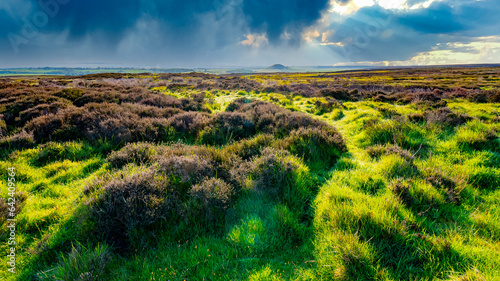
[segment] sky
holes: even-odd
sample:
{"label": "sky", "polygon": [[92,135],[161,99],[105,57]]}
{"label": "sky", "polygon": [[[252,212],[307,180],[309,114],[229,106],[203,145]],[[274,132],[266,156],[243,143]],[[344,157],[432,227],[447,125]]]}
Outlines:
{"label": "sky", "polygon": [[381,66],[500,63],[500,0],[252,0],[6,0],[0,0],[0,68],[21,67],[95,67],[204,68],[263,67],[278,63],[290,66],[332,66],[365,65]]}

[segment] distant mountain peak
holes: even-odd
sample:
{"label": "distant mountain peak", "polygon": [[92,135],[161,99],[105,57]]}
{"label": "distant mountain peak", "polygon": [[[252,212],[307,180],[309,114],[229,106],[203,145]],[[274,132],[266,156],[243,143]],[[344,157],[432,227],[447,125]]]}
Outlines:
{"label": "distant mountain peak", "polygon": [[268,69],[279,70],[285,70],[289,69],[289,68],[281,64],[275,64],[269,67],[268,68]]}

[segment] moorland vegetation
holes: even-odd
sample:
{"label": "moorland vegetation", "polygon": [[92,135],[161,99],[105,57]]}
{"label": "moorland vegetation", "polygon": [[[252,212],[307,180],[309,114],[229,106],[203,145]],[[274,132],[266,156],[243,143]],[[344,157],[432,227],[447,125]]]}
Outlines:
{"label": "moorland vegetation", "polygon": [[[500,277],[500,109],[499,68],[434,68],[324,73],[255,74],[248,75],[172,74],[95,74],[77,77],[14,77],[0,79],[0,175],[2,182],[0,205],[0,242],[7,241],[7,182],[9,167],[16,170],[17,274],[10,274],[6,269],[7,255],[1,256],[1,278],[9,280],[494,280]],[[6,254],[8,245],[1,242],[0,251]]]}

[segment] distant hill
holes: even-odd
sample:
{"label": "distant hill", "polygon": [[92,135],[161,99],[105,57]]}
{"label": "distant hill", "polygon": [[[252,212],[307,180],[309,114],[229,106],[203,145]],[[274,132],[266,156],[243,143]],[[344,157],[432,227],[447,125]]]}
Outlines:
{"label": "distant hill", "polygon": [[290,68],[288,67],[287,67],[281,64],[275,64],[271,66],[266,69],[279,70],[287,70]]}

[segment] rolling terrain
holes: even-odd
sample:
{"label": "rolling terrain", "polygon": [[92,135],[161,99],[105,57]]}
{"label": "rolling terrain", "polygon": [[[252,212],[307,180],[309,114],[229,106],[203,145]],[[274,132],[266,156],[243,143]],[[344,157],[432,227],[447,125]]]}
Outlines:
{"label": "rolling terrain", "polygon": [[[0,256],[0,279],[10,280],[497,280],[500,276],[500,67],[448,67],[444,68],[412,68],[316,73],[270,73],[232,74],[182,73],[140,74],[109,73],[78,76],[29,76],[0,78],[0,198],[0,252],[8,253],[8,198],[15,197],[16,274],[8,272],[6,253]],[[9,172],[15,171],[16,192],[8,193]]]}

